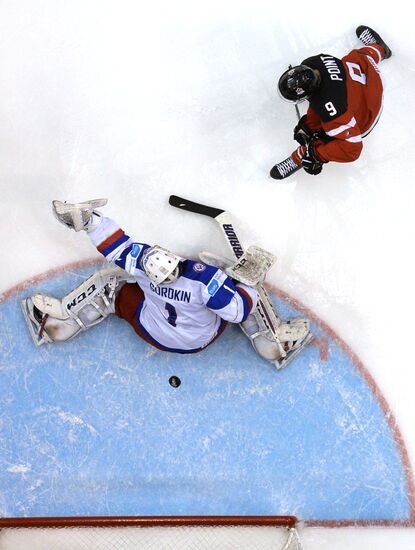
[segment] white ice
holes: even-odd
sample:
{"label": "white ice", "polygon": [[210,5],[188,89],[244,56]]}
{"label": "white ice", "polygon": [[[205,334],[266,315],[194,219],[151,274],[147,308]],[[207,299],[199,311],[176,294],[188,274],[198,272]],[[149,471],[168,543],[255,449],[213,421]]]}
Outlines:
{"label": "white ice", "polygon": [[[149,243],[159,243],[183,255],[194,256],[202,249],[225,253],[218,231],[209,220],[174,210],[166,202],[171,193],[231,210],[237,219],[244,241],[266,247],[280,258],[268,280],[295,297],[333,327],[365,363],[393,410],[409,451],[411,463],[415,466],[413,330],[414,234],[414,201],[415,51],[412,20],[405,1],[397,0],[383,8],[378,2],[350,0],[346,3],[253,1],[163,2],[76,0],[3,0],[0,5],[0,176],[1,259],[0,292],[52,268],[94,256],[87,239],[66,230],[51,216],[51,199],[75,201],[106,196],[110,200],[105,212],[119,220],[129,233]],[[385,108],[377,129],[365,140],[362,157],[352,164],[327,166],[316,179],[302,172],[281,185],[267,177],[271,166],[291,153],[295,110],[276,96],[276,80],[287,65],[321,52],[341,56],[358,44],[353,30],[362,22],[380,31],[395,55],[381,66],[385,81]],[[415,534],[412,529],[304,530],[304,549],[415,548]]]}

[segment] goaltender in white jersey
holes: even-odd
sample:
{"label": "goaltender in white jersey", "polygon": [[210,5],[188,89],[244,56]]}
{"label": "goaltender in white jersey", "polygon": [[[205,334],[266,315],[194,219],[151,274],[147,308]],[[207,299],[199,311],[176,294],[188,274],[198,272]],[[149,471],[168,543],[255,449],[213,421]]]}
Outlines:
{"label": "goaltender in white jersey", "polygon": [[257,294],[255,289],[241,283],[235,284],[223,271],[218,268],[177,256],[157,246],[152,248],[147,244],[134,242],[113,220],[103,217],[96,229],[89,233],[91,241],[104,256],[133,276],[137,283],[131,288],[127,287],[120,290],[116,303],[122,318],[123,300],[134,300],[137,305],[133,325],[137,333],[156,347],[163,350],[184,353],[197,352],[204,348],[223,332],[227,321],[238,323],[245,321],[257,304]]}
{"label": "goaltender in white jersey", "polygon": [[[225,329],[227,322],[240,323],[246,320],[257,304],[257,293],[255,289],[242,283],[236,283],[221,270],[215,267],[180,257],[160,247],[133,241],[116,222],[97,211],[90,212],[83,210],[80,224],[100,253],[117,267],[99,271],[61,300],[42,294],[36,294],[25,301],[26,311],[30,317],[32,333],[37,344],[67,340],[113,313],[126,320],[131,324],[138,335],[157,348],[166,351],[181,353],[192,353],[200,351],[216,339]],[[57,218],[70,227],[77,229],[70,213]]]}
{"label": "goaltender in white jersey", "polygon": [[[135,241],[113,220],[102,215],[96,208],[106,204],[106,198],[74,204],[53,201],[54,213],[60,222],[76,231],[86,231],[93,245],[111,263],[112,267],[98,271],[62,299],[38,293],[22,301],[22,308],[33,339],[37,345],[68,340],[97,324],[113,313],[130,323],[139,336],[158,349],[178,353],[195,353],[202,350],[222,334],[228,322],[239,323],[259,354],[279,367],[282,358],[301,349],[309,336],[309,323],[304,319],[283,322],[276,316],[277,336],[272,336],[263,322],[264,313],[258,304],[258,290],[255,286],[231,277],[219,267],[177,256],[161,247]],[[261,252],[267,258],[272,255],[254,246],[258,259]],[[255,261],[247,261],[246,265],[258,272]]]}

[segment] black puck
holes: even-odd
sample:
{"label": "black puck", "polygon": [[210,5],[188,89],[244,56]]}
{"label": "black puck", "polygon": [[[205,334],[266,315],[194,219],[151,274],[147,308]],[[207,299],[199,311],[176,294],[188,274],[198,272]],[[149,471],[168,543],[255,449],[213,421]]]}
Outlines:
{"label": "black puck", "polygon": [[180,386],[181,384],[181,379],[176,376],[172,376],[169,378],[169,382],[172,387],[176,388]]}

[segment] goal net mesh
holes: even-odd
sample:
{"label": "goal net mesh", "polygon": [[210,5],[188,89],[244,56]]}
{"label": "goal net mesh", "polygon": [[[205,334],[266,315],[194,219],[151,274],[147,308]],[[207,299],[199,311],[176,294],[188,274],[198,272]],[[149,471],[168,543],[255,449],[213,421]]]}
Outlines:
{"label": "goal net mesh", "polygon": [[184,517],[164,518],[68,518],[53,518],[27,518],[19,520],[0,519],[0,550],[137,550],[213,550],[300,550],[301,546],[296,529],[296,519],[291,516],[255,518],[251,520],[247,517],[238,518],[224,517],[188,518]]}

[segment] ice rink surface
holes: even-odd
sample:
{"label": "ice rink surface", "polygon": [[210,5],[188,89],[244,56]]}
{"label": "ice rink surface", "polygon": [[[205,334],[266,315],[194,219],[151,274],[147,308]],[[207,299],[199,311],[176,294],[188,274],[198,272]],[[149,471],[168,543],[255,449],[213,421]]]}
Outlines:
{"label": "ice rink surface", "polygon": [[[414,253],[412,170],[415,158],[413,142],[415,73],[412,29],[405,2],[396,2],[385,11],[376,3],[347,2],[347,8],[324,3],[285,5],[268,1],[197,4],[189,2],[155,2],[145,7],[138,2],[3,1],[0,5],[0,114],[1,257],[0,292],[6,293],[14,286],[49,270],[95,256],[86,239],[78,238],[53,220],[50,204],[52,199],[75,201],[107,196],[107,214],[116,218],[130,234],[150,243],[158,242],[184,256],[195,257],[200,250],[226,251],[214,226],[199,218],[170,209],[166,200],[172,192],[234,212],[244,242],[265,246],[279,257],[267,281],[301,302],[340,335],[366,366],[393,412],[408,451],[410,463],[415,465],[412,332]],[[358,45],[353,29],[364,22],[379,31],[395,54],[380,66],[385,80],[385,107],[377,128],[365,141],[361,159],[349,165],[328,164],[318,178],[300,172],[280,185],[268,177],[269,168],[293,150],[294,108],[277,98],[276,79],[287,66],[319,52],[340,56]],[[352,529],[303,529],[304,550],[316,548],[415,548],[414,528],[364,528]],[[10,337],[5,320],[1,330]]]}

